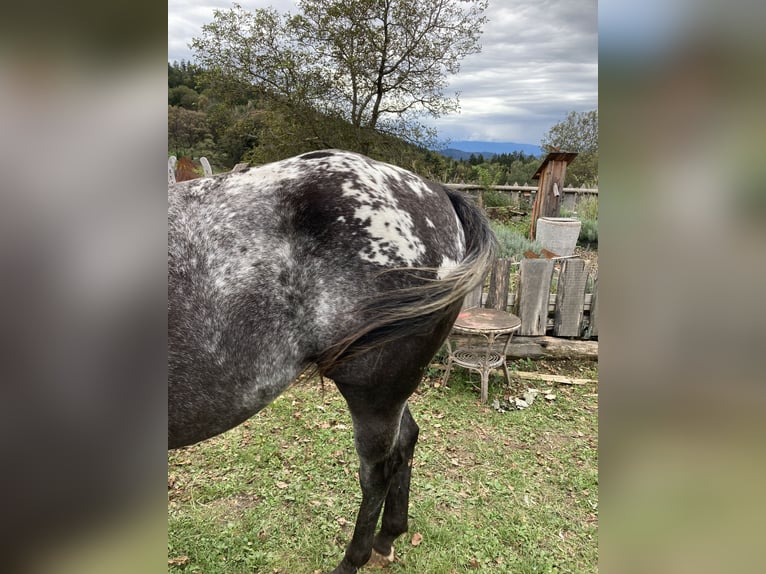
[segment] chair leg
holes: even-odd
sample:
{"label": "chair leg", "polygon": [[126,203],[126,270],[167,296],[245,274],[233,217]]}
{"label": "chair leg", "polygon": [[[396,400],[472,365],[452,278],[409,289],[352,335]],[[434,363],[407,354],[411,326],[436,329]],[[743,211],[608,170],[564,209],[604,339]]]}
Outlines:
{"label": "chair leg", "polygon": [[452,359],[451,354],[448,358],[446,367],[444,375],[443,374],[442,385],[445,387],[447,387],[449,376],[451,372],[452,364]]}
{"label": "chair leg", "polygon": [[481,375],[481,403],[483,404],[488,401],[488,386],[489,368],[482,368],[480,373]]}
{"label": "chair leg", "polygon": [[449,376],[450,375],[453,361],[453,351],[452,346],[448,337],[445,341],[445,344],[448,354],[447,362],[444,375],[443,374],[442,385],[447,388]]}
{"label": "chair leg", "polygon": [[505,375],[507,385],[510,387],[511,385],[511,381],[508,367],[507,362],[507,357],[504,356],[503,359],[502,367]]}

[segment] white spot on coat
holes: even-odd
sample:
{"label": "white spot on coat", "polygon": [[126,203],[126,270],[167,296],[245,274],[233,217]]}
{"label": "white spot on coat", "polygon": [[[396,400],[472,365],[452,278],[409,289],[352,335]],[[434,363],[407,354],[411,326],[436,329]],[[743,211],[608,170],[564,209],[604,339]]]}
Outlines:
{"label": "white spot on coat", "polygon": [[437,278],[442,279],[449,275],[460,263],[446,256],[443,256],[437,272]]}

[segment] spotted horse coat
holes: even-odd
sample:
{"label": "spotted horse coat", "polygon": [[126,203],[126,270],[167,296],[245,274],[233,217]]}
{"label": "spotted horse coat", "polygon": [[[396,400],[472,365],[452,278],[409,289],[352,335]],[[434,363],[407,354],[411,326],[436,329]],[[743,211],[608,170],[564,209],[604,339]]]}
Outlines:
{"label": "spotted horse coat", "polygon": [[[460,195],[402,169],[354,153],[327,149],[246,170],[170,185],[168,196],[168,442],[171,449],[195,443],[234,427],[268,405],[306,368],[315,364],[319,372],[332,378],[348,403],[353,421],[363,497],[353,539],[335,573],[350,574],[367,561],[373,548],[389,556],[394,538],[406,529],[411,460],[418,429],[407,408],[407,399],[454,321],[463,296],[480,281],[494,253],[494,239],[481,212]],[[373,541],[375,524],[385,501],[382,528]]]}

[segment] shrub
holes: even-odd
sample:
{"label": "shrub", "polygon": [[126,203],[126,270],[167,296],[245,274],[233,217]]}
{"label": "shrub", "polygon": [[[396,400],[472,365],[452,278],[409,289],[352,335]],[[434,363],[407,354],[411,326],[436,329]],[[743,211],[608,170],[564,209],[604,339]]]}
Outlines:
{"label": "shrub", "polygon": [[577,212],[561,209],[561,217],[574,217],[580,220],[582,224],[578,238],[578,244],[589,247],[598,244],[598,195],[588,195],[580,199],[577,203]]}
{"label": "shrub", "polygon": [[512,204],[511,198],[503,192],[491,189],[486,189],[484,192],[484,205],[487,207],[504,207],[511,206]]}
{"label": "shrub", "polygon": [[542,247],[538,241],[530,241],[527,237],[510,227],[494,221],[490,223],[499,244],[499,249],[498,256],[502,258],[508,258],[514,261],[519,261],[523,258],[526,251],[530,250],[540,255],[542,251]]}
{"label": "shrub", "polygon": [[584,221],[587,220],[598,220],[598,195],[588,195],[581,198],[577,203],[577,214],[580,219]]}
{"label": "shrub", "polygon": [[583,219],[578,239],[578,243],[582,245],[589,246],[594,244],[598,245],[598,221],[595,219]]}

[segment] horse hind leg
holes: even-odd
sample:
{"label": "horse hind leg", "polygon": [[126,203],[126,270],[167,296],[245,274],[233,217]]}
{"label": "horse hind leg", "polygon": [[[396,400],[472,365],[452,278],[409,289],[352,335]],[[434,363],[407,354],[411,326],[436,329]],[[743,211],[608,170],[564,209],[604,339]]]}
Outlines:
{"label": "horse hind leg", "polygon": [[405,406],[400,425],[398,446],[403,463],[399,467],[393,477],[385,500],[381,528],[373,542],[373,550],[379,554],[383,563],[394,561],[393,543],[396,538],[408,530],[408,515],[411,473],[415,446],[418,440],[419,428],[411,414],[409,408]]}
{"label": "horse hind leg", "polygon": [[[368,562],[372,554],[377,522],[385,501],[387,508],[382,526],[379,548],[387,547],[390,554],[394,533],[402,529],[402,520],[406,531],[406,520],[408,492],[402,498],[402,489],[409,490],[409,472],[401,472],[408,466],[414,447],[412,426],[400,424],[404,418],[412,420],[406,408],[406,397],[392,402],[384,391],[371,398],[369,387],[361,387],[339,384],[336,379],[336,384],[348,403],[354,424],[355,443],[360,462],[359,479],[362,492],[362,500],[358,514],[352,539],[347,548],[343,559],[332,574],[355,574],[359,568]],[[403,438],[400,429],[403,425],[407,439]],[[402,445],[411,443],[411,447],[402,449]]]}
{"label": "horse hind leg", "polygon": [[[390,556],[393,540],[407,529],[407,512],[411,471],[410,465],[418,435],[418,428],[407,407],[407,400],[417,387],[426,366],[445,338],[458,312],[458,305],[448,311],[429,334],[416,335],[376,349],[340,365],[328,373],[347,402],[354,425],[355,443],[360,462],[360,484],[363,496],[352,539],[341,562],[332,574],[353,574],[368,561],[372,554],[374,541],[379,552]],[[375,538],[375,528],[385,501],[386,508],[380,534]]]}

